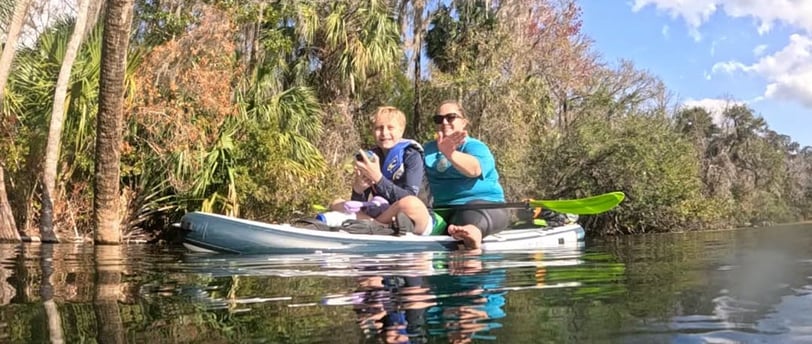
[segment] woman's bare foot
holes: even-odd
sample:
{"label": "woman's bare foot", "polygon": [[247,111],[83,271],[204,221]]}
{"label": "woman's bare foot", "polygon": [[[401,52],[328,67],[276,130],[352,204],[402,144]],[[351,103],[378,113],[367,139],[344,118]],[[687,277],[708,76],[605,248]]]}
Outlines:
{"label": "woman's bare foot", "polygon": [[449,235],[458,240],[462,240],[467,249],[478,249],[481,247],[482,235],[481,231],[477,227],[472,225],[468,225],[460,226],[451,224],[447,228]]}

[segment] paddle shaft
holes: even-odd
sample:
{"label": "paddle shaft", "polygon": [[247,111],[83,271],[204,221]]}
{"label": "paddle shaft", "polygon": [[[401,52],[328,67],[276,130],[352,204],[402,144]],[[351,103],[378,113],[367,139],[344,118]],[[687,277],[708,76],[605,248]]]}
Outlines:
{"label": "paddle shaft", "polygon": [[561,213],[567,213],[583,215],[590,215],[599,214],[612,209],[618,205],[626,196],[621,192],[617,191],[599,195],[579,199],[559,200],[532,200],[524,202],[502,203],[478,203],[459,205],[445,205],[434,208],[439,210],[450,209],[456,210],[479,209],[518,208],[522,208],[526,209],[539,207]]}
{"label": "paddle shaft", "polygon": [[[461,210],[484,209],[528,209],[540,207],[560,213],[566,213],[582,215],[590,215],[599,214],[610,210],[617,206],[626,196],[623,192],[616,191],[603,194],[584,198],[563,200],[533,200],[522,202],[498,203],[477,203],[458,205],[444,205],[433,207],[436,210]],[[320,206],[317,209],[315,204],[314,208],[319,211],[326,211],[327,207]]]}
{"label": "paddle shaft", "polygon": [[530,207],[529,202],[513,202],[511,203],[478,203],[458,205],[448,205],[433,207],[432,210],[464,210],[487,209],[529,209]]}

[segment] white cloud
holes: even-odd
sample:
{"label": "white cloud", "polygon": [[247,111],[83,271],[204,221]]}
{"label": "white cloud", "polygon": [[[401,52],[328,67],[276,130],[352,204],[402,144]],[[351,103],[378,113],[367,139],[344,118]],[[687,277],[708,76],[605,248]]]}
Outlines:
{"label": "white cloud", "polygon": [[698,0],[635,0],[632,9],[635,13],[640,10],[649,5],[653,5],[659,10],[667,12],[674,18],[680,17],[688,24],[689,34],[696,41],[700,41],[702,37],[698,29],[716,10],[716,5],[714,1]]}
{"label": "white cloud", "polygon": [[763,55],[766,50],[767,47],[769,47],[765,44],[762,44],[757,46],[753,49],[753,53],[755,56],[759,56]]}
{"label": "white cloud", "polygon": [[663,37],[667,38],[669,37],[669,33],[670,29],[668,25],[664,25],[661,30],[661,35],[662,33]]}
{"label": "white cloud", "polygon": [[688,26],[690,35],[696,40],[700,36],[699,29],[716,11],[723,11],[726,15],[736,18],[753,17],[756,21],[757,29],[760,34],[767,32],[777,23],[782,23],[799,28],[808,33],[812,33],[812,1],[806,0],[762,0],[758,1],[750,0],[634,0],[632,10],[636,12],[650,5],[654,6],[659,10],[667,13],[674,18],[682,18]]}
{"label": "white cloud", "polygon": [[682,103],[682,107],[685,108],[701,107],[708,111],[712,115],[714,123],[720,126],[723,122],[722,117],[723,113],[726,109],[736,105],[745,105],[746,103],[742,101],[736,101],[728,99],[714,98],[707,98],[696,100],[690,98]]}
{"label": "white cloud", "polygon": [[737,61],[731,61],[716,63],[711,70],[715,73],[734,73],[739,71],[758,75],[766,79],[768,83],[765,89],[764,96],[766,98],[797,101],[807,107],[812,108],[812,37],[796,34],[792,34],[788,45],[774,54],[761,57],[757,62],[751,65],[746,65]]}
{"label": "white cloud", "polygon": [[714,64],[712,68],[712,73],[726,73],[731,74],[739,70],[743,71],[747,71],[749,67],[740,62],[736,61],[727,61],[725,62],[719,62]]}
{"label": "white cloud", "polygon": [[[743,72],[762,76],[767,82],[763,96],[765,98],[797,101],[812,109],[812,42],[812,0],[644,0],[633,0],[632,10],[636,12],[650,6],[675,18],[681,19],[686,23],[690,35],[696,40],[701,39],[700,28],[716,14],[724,15],[734,18],[752,18],[760,35],[769,31],[776,25],[784,25],[799,32],[791,35],[789,44],[781,50],[765,57],[766,46],[760,45],[753,49],[753,54],[760,60],[750,65],[734,60],[716,63],[712,68],[711,73],[726,73]],[[711,44],[711,55],[715,54],[715,43]]]}

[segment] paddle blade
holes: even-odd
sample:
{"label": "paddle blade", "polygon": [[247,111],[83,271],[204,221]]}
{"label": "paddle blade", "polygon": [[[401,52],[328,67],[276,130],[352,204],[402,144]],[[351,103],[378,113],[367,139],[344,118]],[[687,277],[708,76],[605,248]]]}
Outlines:
{"label": "paddle blade", "polygon": [[604,194],[579,199],[559,200],[531,200],[529,203],[531,207],[542,207],[557,212],[584,215],[590,215],[603,213],[616,207],[626,196],[623,192],[616,191]]}

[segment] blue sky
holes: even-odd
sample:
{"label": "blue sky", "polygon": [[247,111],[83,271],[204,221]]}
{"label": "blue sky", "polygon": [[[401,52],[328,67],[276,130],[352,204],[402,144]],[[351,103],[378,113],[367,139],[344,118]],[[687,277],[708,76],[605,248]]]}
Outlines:
{"label": "blue sky", "polygon": [[812,146],[812,0],[627,0],[623,1],[581,0],[579,4],[583,11],[583,30],[594,42],[594,50],[602,56],[602,60],[612,65],[623,59],[632,61],[638,69],[643,69],[660,78],[674,94],[679,103],[702,105],[709,109],[720,109],[731,101],[744,102],[766,120],[770,128],[782,134],[788,135],[802,146]]}

